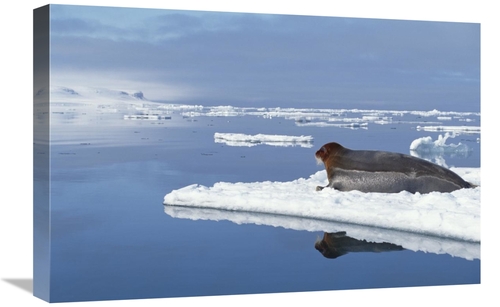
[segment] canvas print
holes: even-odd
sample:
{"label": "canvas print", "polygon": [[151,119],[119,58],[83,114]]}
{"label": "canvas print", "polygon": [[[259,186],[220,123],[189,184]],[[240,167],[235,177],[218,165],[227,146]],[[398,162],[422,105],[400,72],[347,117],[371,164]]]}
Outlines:
{"label": "canvas print", "polygon": [[34,10],[34,295],[49,302],[65,302],[383,288],[480,284],[480,165],[481,145],[480,82],[480,23],[399,20],[62,5],[48,5]]}

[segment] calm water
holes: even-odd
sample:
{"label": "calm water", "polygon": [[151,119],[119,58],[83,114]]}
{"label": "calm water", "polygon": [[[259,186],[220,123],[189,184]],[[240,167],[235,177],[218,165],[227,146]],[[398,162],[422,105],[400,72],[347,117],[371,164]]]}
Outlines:
{"label": "calm water", "polygon": [[[210,186],[217,182],[287,181],[309,176],[321,169],[313,157],[315,150],[325,143],[335,141],[354,149],[377,149],[409,153],[410,142],[420,137],[432,136],[435,140],[440,133],[416,130],[417,124],[369,124],[367,129],[351,129],[332,127],[298,126],[295,121],[279,117],[270,119],[254,116],[216,117],[184,117],[174,112],[169,120],[125,120],[119,116],[91,115],[74,111],[52,114],[54,125],[51,152],[52,172],[51,216],[52,222],[51,295],[52,301],[72,301],[304,291],[466,284],[480,283],[480,259],[469,260],[449,255],[402,250],[387,252],[350,252],[334,259],[325,258],[314,246],[318,237],[323,237],[323,232],[311,232],[252,224],[238,225],[228,221],[197,220],[174,218],[164,212],[163,197],[171,191],[194,183]],[[214,132],[257,134],[313,135],[315,144],[311,148],[266,146],[234,147],[214,142]],[[480,147],[478,142],[479,134],[461,134],[447,143],[465,143],[473,149],[466,155],[444,156],[448,166],[479,167]],[[436,120],[406,114],[404,119],[410,121]],[[472,125],[479,126],[479,118],[475,117]],[[453,119],[448,125],[462,125]],[[352,238],[358,243],[364,238]]]}

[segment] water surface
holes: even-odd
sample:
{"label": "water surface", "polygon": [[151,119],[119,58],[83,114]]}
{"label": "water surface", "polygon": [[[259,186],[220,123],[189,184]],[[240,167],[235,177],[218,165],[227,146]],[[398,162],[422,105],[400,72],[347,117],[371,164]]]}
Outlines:
{"label": "water surface", "polygon": [[[314,152],[324,143],[335,141],[354,149],[374,149],[408,153],[411,141],[426,136],[436,137],[444,132],[419,130],[416,126],[430,126],[438,119],[406,114],[388,123],[346,128],[330,126],[299,125],[305,121],[280,117],[268,117],[248,115],[228,116],[187,116],[180,111],[170,113],[170,119],[154,120],[125,120],[122,113],[84,112],[80,107],[59,105],[51,115],[53,126],[51,152],[51,220],[52,224],[51,297],[53,301],[71,301],[305,291],[444,285],[480,283],[480,258],[466,259],[460,256],[399,249],[393,251],[353,248],[365,238],[352,238],[348,252],[335,258],[324,257],[315,247],[315,242],[328,231],[305,231],[252,223],[235,223],[225,220],[198,220],[174,217],[164,212],[163,197],[169,192],[194,183],[210,186],[217,182],[289,181],[308,177],[322,168],[314,160]],[[238,147],[214,142],[215,132],[223,133],[310,135],[315,139],[311,148],[297,146],[283,147],[263,145],[248,147]],[[443,156],[447,166],[480,167],[479,133],[461,133],[448,142],[467,144],[471,150],[466,154]],[[445,125],[463,125],[461,118],[446,119]],[[470,125],[479,126],[479,116],[468,116]],[[351,228],[337,225],[339,232]],[[430,238],[439,242],[441,238]]]}

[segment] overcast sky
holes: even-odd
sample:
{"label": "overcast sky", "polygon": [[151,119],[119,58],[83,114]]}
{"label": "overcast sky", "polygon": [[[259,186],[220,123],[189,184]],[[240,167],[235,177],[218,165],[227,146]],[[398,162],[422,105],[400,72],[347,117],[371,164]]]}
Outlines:
{"label": "overcast sky", "polygon": [[154,100],[211,105],[323,107],[334,108],[357,108],[479,111],[480,97],[480,24],[464,23],[300,16],[225,13],[52,5],[51,10],[51,60],[52,84],[71,87],[76,85],[125,90],[142,90],[147,98]]}

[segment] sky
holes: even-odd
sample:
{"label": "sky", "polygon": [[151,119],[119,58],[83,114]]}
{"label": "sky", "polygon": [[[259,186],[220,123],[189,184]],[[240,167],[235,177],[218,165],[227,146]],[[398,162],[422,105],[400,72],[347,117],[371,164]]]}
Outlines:
{"label": "sky", "polygon": [[53,5],[51,9],[51,79],[53,85],[102,87],[120,90],[141,90],[149,100],[210,105],[331,107],[395,109],[480,111],[480,23],[415,21],[243,13],[227,13],[171,10]]}

